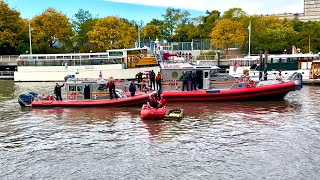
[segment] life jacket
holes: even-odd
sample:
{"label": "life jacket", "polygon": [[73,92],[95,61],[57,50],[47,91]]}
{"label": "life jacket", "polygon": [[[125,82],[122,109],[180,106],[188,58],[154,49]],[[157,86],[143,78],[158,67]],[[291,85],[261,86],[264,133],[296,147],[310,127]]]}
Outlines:
{"label": "life jacket", "polygon": [[113,81],[109,81],[107,85],[108,88],[111,89],[115,87],[115,85]]}
{"label": "life jacket", "polygon": [[162,75],[161,74],[157,74],[156,79],[157,81],[161,81],[162,79]]}

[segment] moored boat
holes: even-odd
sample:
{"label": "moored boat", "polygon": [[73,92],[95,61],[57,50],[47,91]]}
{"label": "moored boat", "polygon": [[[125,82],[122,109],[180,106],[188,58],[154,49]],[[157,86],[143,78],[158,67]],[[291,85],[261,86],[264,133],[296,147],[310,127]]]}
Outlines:
{"label": "moored boat", "polygon": [[125,93],[120,89],[116,89],[114,99],[109,99],[110,95],[106,87],[108,81],[103,79],[95,80],[89,80],[69,79],[65,84],[65,93],[64,98],[60,101],[56,100],[53,95],[41,95],[41,93],[35,93],[31,92],[22,94],[18,97],[18,101],[21,106],[40,107],[95,107],[99,106],[110,107],[128,107],[137,105],[141,105],[146,102],[148,98],[148,94],[141,92],[137,92],[135,96],[129,97],[129,93]]}
{"label": "moored boat", "polygon": [[167,102],[189,102],[200,101],[204,102],[209,101],[246,101],[253,100],[251,101],[270,100],[281,100],[288,92],[296,90],[297,86],[294,81],[285,82],[274,84],[267,84],[259,86],[253,87],[247,87],[240,89],[220,89],[222,90],[214,89],[209,90],[187,91],[170,91],[162,93],[163,97],[165,98]]}
{"label": "moored boat", "polygon": [[141,110],[141,114],[140,115],[141,119],[148,120],[156,120],[163,119],[167,112],[166,106],[164,106],[160,108],[154,108],[150,107],[147,105],[143,105]]}

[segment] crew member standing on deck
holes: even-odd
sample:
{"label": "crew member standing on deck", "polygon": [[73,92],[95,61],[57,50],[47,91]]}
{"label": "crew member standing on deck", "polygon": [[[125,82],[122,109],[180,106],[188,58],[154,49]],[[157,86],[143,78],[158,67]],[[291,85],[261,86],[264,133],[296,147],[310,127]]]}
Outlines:
{"label": "crew member standing on deck", "polygon": [[116,99],[115,87],[115,84],[113,80],[112,79],[111,77],[109,81],[107,84],[107,88],[109,89],[110,99],[113,99],[113,93],[115,96]]}
{"label": "crew member standing on deck", "polygon": [[143,77],[143,73],[142,72],[138,72],[140,73],[136,74],[136,78],[138,82],[138,87],[140,90],[141,92],[141,83],[143,79],[142,75]]}
{"label": "crew member standing on deck", "polygon": [[159,91],[161,91],[161,86],[162,76],[160,72],[159,71],[156,77],[156,81],[157,89]]}
{"label": "crew member standing on deck", "polygon": [[56,100],[59,100],[57,101],[62,100],[61,89],[64,85],[64,82],[63,85],[60,86],[57,82],[54,90],[54,94],[56,94]]}
{"label": "crew member standing on deck", "polygon": [[182,76],[180,78],[181,81],[183,81],[182,91],[184,91],[184,87],[186,86],[187,87],[187,91],[189,91],[188,83],[189,79],[189,76],[187,72],[183,71],[182,74]]}
{"label": "crew member standing on deck", "polygon": [[196,84],[197,80],[197,76],[195,71],[193,71],[191,75],[191,92],[194,88],[195,92],[197,89]]}
{"label": "crew member standing on deck", "polygon": [[[151,88],[154,90],[155,90],[155,74],[153,70],[151,70],[150,75]],[[152,87],[153,85],[153,89]]]}
{"label": "crew member standing on deck", "polygon": [[135,96],[136,88],[134,82],[135,81],[132,81],[129,87],[129,90],[131,94],[131,97]]}

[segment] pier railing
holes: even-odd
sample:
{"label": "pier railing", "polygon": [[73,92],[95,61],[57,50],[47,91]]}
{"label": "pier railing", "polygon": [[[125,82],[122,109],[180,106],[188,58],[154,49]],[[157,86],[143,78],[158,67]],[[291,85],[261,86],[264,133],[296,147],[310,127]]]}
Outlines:
{"label": "pier railing", "polygon": [[0,80],[3,79],[13,79],[14,77],[14,71],[0,71]]}
{"label": "pier railing", "polygon": [[0,65],[15,65],[17,64],[17,60],[19,56],[17,55],[10,55],[6,56],[0,56]]}

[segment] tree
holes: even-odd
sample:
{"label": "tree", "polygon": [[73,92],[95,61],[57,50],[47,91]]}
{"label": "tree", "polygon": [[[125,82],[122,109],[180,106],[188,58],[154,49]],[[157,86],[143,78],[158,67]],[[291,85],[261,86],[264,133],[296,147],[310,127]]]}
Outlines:
{"label": "tree", "polygon": [[97,20],[98,19],[94,19],[92,15],[89,11],[85,11],[82,9],[81,9],[73,16],[75,17],[73,21],[72,20],[73,27],[76,33],[73,39],[73,40],[77,45],[77,50],[79,50],[82,52],[87,52],[93,49],[92,45],[89,42],[88,32],[91,31]]}
{"label": "tree", "polygon": [[180,23],[187,23],[189,20],[190,13],[187,11],[181,11],[180,9],[168,8],[166,10],[166,14],[164,14],[161,16],[165,19],[163,20],[164,24],[164,33],[165,31],[164,38],[165,38],[170,41],[174,40],[173,39],[174,31]]}
{"label": "tree", "polygon": [[201,29],[201,36],[204,37],[209,37],[216,22],[220,17],[220,12],[216,10],[214,10],[210,12],[208,11],[206,11],[207,16],[202,17],[203,21],[203,24],[200,25]]}
{"label": "tree", "polygon": [[62,52],[66,50],[71,50],[72,43],[71,38],[73,35],[72,26],[65,14],[58,12],[53,8],[49,8],[40,15],[34,17],[31,21],[31,25],[33,29],[32,34],[32,39],[35,46],[36,51],[43,53]]}
{"label": "tree", "polygon": [[72,24],[75,31],[76,32],[78,33],[82,28],[81,29],[82,24],[89,20],[92,20],[93,18],[92,14],[88,11],[82,10],[84,9],[79,9],[77,13],[74,15],[74,19],[72,20]]}
{"label": "tree", "polygon": [[235,45],[235,44],[242,45],[245,40],[245,31],[241,22],[235,21],[228,19],[221,19],[223,20],[219,20],[211,33],[211,40],[213,44],[222,49],[226,49],[228,53],[228,49]]}
{"label": "tree", "polygon": [[157,26],[149,24],[148,24],[144,26],[141,31],[141,38],[144,39],[150,39],[148,38],[155,40],[157,38],[161,38],[162,36],[160,30]]}
{"label": "tree", "polygon": [[135,27],[134,26],[130,26],[128,23],[123,20],[113,16],[108,16],[110,17],[103,18],[98,20],[96,24],[90,32],[88,33],[89,37],[91,43],[96,44],[99,49],[99,50],[104,51],[108,49],[123,48],[129,48],[134,47],[134,42],[136,42],[137,38],[137,31]]}
{"label": "tree", "polygon": [[10,54],[25,53],[27,48],[29,47],[25,45],[28,43],[28,35],[27,31],[28,27],[28,23],[21,18],[19,12],[15,10],[10,9],[7,4],[3,1],[0,1],[0,54]]}
{"label": "tree", "polygon": [[301,26],[300,30],[301,30],[297,36],[296,44],[295,45],[299,47],[302,51],[302,52],[307,53],[309,52],[309,44],[310,46],[310,51],[315,53],[319,51],[320,49],[320,31],[319,33],[320,26],[320,22],[310,21],[306,22],[304,22]]}
{"label": "tree", "polygon": [[166,30],[164,26],[164,21],[155,19],[153,19],[148,23],[145,25],[153,25],[159,28],[161,34],[161,38],[163,37],[167,37],[170,35],[166,35]]}
{"label": "tree", "polygon": [[223,16],[221,17],[224,19],[238,20],[242,20],[243,18],[247,16],[247,13],[245,12],[240,8],[232,8],[224,12]]}
{"label": "tree", "polygon": [[295,43],[297,35],[293,28],[293,23],[290,21],[286,20],[282,20],[278,18],[275,16],[253,16],[252,18],[251,16],[252,26],[252,44],[261,48],[261,50],[267,50],[271,53],[282,53],[284,49],[292,48],[290,47]]}

